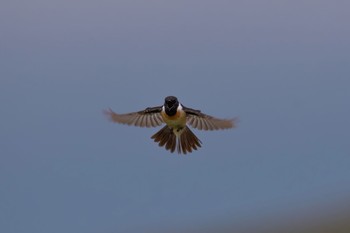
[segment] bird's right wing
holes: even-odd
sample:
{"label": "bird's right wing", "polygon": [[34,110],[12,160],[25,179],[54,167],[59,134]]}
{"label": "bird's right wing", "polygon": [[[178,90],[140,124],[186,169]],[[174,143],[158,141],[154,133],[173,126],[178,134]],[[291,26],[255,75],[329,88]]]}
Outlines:
{"label": "bird's right wing", "polygon": [[199,110],[197,110],[189,108],[183,106],[183,110],[186,112],[187,116],[187,123],[193,127],[200,130],[212,130],[227,129],[236,127],[237,122],[237,118],[231,119],[220,119],[203,113]]}
{"label": "bird's right wing", "polygon": [[113,122],[117,123],[130,125],[142,127],[154,127],[162,125],[164,122],[160,113],[162,109],[162,105],[157,107],[153,107],[145,108],[147,109],[141,111],[123,114],[119,114],[114,112],[110,109],[104,111],[105,115]]}

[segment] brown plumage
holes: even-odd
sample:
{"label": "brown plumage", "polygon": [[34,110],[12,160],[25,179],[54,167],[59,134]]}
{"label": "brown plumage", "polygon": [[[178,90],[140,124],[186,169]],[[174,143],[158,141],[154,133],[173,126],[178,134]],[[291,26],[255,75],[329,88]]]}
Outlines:
{"label": "brown plumage", "polygon": [[143,127],[154,127],[159,126],[165,123],[166,125],[151,137],[161,147],[165,146],[165,149],[170,151],[172,154],[176,149],[179,154],[184,153],[182,154],[190,153],[194,150],[196,150],[201,146],[201,142],[192,131],[188,128],[187,124],[199,130],[215,130],[232,128],[236,126],[236,119],[219,119],[203,113],[199,110],[188,108],[179,103],[176,97],[172,96],[165,97],[165,102],[163,106],[151,107],[141,111],[124,114],[117,114],[110,109],[105,111],[105,114],[109,117],[111,121],[118,123]]}
{"label": "brown plumage", "polygon": [[158,142],[158,145],[161,147],[165,145],[166,150],[171,150],[169,151],[173,153],[177,148],[177,151],[180,155],[181,153],[186,154],[187,152],[191,153],[193,150],[197,150],[198,147],[201,147],[201,142],[190,129],[186,126],[185,128],[181,129],[182,132],[177,137],[173,130],[173,129],[166,125],[164,127],[151,137],[156,142]]}

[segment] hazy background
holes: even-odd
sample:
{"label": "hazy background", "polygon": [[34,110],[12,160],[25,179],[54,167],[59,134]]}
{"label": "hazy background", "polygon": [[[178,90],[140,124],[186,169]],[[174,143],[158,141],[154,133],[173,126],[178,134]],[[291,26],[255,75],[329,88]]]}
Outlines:
{"label": "hazy background", "polygon": [[[176,229],[195,231],[207,227],[224,226],[233,227],[285,222],[300,219],[304,216],[326,215],[350,205],[350,106],[350,2],[338,0],[280,1],[267,0],[237,1],[204,1],[56,0],[2,0],[0,7],[0,231],[8,233],[28,232],[73,233],[152,232]],[[203,148],[187,156],[172,154],[157,146],[149,137],[159,129],[143,129],[113,124],[105,119],[102,110],[109,107],[120,113],[141,110],[149,106],[161,105],[166,95],[175,95],[185,105],[219,117],[240,117],[237,130],[210,132],[194,131],[203,142]]]}

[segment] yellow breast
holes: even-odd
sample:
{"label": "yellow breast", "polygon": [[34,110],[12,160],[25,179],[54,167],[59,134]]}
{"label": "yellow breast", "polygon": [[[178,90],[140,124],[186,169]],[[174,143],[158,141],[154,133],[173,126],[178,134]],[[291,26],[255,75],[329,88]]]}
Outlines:
{"label": "yellow breast", "polygon": [[168,116],[163,110],[161,113],[163,120],[167,125],[173,128],[184,127],[186,124],[186,114],[184,111],[180,110],[178,110],[175,115],[171,116]]}

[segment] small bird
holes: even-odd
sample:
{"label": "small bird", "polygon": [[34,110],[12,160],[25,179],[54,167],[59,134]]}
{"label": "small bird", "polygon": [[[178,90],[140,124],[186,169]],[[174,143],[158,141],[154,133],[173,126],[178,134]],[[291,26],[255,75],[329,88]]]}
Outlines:
{"label": "small bird", "polygon": [[109,109],[104,112],[112,122],[143,127],[156,127],[165,123],[166,125],[151,137],[161,147],[165,146],[165,149],[173,153],[177,147],[178,154],[184,153],[182,154],[190,153],[200,147],[202,142],[196,136],[189,128],[187,124],[199,130],[215,130],[232,128],[236,126],[236,119],[219,119],[203,113],[199,110],[188,108],[181,104],[175,96],[169,96],[165,98],[164,105],[155,107],[149,107],[141,111],[123,114],[118,114]]}

